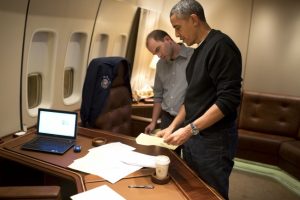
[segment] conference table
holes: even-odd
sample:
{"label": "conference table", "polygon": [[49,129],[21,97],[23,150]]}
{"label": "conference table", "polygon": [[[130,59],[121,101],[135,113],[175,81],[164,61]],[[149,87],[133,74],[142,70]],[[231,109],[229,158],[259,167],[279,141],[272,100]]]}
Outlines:
{"label": "conference table", "polygon": [[[76,188],[75,194],[83,192],[103,185],[107,185],[126,199],[130,200],[139,199],[148,200],[152,199],[177,200],[213,200],[222,199],[222,197],[205,183],[186,165],[184,161],[171,150],[157,146],[148,146],[140,145],[135,142],[135,138],[124,135],[101,130],[78,127],[76,144],[81,146],[81,152],[77,153],[70,149],[64,154],[60,155],[31,151],[21,149],[21,145],[33,138],[36,134],[36,130],[32,129],[22,136],[10,140],[0,145],[0,158],[16,162],[22,165],[39,170],[43,172],[73,182]],[[101,137],[105,139],[107,143],[116,142],[120,142],[128,145],[134,147],[137,152],[149,155],[167,155],[171,161],[169,168],[170,181],[165,184],[156,184],[151,181],[151,175],[153,175],[155,169],[145,167],[125,177],[113,184],[99,176],[74,170],[68,167],[73,161],[86,155],[89,149],[93,148],[91,140],[96,137]],[[150,184],[154,185],[154,189],[132,188],[127,187],[130,185],[147,185]]]}

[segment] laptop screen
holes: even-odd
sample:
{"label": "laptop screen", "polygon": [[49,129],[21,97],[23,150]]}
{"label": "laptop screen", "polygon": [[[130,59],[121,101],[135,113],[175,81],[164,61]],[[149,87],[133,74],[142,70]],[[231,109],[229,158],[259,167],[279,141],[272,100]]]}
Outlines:
{"label": "laptop screen", "polygon": [[38,122],[37,129],[38,127],[37,133],[40,134],[46,134],[50,136],[66,137],[75,139],[76,137],[77,125],[77,112],[61,111],[57,110],[47,109],[40,108],[38,114]]}

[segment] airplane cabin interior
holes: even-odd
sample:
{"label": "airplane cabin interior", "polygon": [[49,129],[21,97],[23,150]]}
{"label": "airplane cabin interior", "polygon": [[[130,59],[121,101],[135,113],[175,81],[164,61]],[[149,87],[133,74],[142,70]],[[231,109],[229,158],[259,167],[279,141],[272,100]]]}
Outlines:
{"label": "airplane cabin interior", "polygon": [[[154,87],[157,58],[146,48],[146,37],[152,30],[159,29],[166,31],[176,43],[182,42],[177,36],[170,20],[170,10],[179,0],[0,0],[0,90],[1,94],[0,109],[0,199],[70,199],[74,195],[92,190],[100,185],[107,185],[119,194],[118,199],[224,199],[221,195],[205,183],[172,151],[162,147],[136,146],[135,140],[152,120]],[[231,200],[272,199],[283,199],[292,200],[300,198],[300,56],[300,0],[196,0],[203,6],[207,22],[213,29],[222,31],[232,39],[240,50],[242,58],[242,76],[241,101],[237,113],[238,145],[232,174],[229,184],[229,196]],[[132,145],[145,154],[154,155],[164,154],[170,157],[170,182],[166,184],[155,184],[153,189],[129,188],[128,185],[149,184],[152,171],[144,167],[114,184],[98,176],[74,170],[68,167],[73,161],[90,153],[95,137],[102,143],[122,142]],[[23,151],[20,147],[21,142],[33,137],[36,127],[39,108],[78,112],[78,142],[81,146],[81,152],[76,153],[71,149],[63,156]],[[101,112],[93,113],[93,124],[84,114],[92,107],[100,108]],[[107,93],[95,94],[96,88],[109,89]],[[96,83],[96,75],[103,78]],[[101,69],[91,67],[96,66],[102,65]]]}

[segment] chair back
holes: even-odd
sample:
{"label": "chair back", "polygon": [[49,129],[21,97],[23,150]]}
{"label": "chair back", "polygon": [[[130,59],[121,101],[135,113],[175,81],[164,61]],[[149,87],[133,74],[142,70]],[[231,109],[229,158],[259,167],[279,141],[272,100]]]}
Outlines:
{"label": "chair back", "polygon": [[82,93],[82,101],[80,113],[82,124],[85,127],[95,128],[125,134],[130,134],[131,128],[131,110],[132,96],[130,82],[130,63],[125,58],[119,57],[104,57],[102,58],[97,58],[92,60],[88,67]]}

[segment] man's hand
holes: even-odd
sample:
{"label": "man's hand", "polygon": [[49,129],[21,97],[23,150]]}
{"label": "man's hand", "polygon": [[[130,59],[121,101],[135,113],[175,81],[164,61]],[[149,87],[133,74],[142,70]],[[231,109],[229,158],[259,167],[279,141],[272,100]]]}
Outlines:
{"label": "man's hand", "polygon": [[179,129],[173,133],[163,137],[164,138],[164,142],[171,145],[181,145],[187,141],[192,135],[191,129],[189,125],[185,127]]}
{"label": "man's hand", "polygon": [[168,135],[172,134],[172,129],[169,127],[168,127],[164,129],[159,131],[155,134],[155,136],[164,138],[170,136]]}
{"label": "man's hand", "polygon": [[144,133],[147,134],[151,134],[155,128],[156,127],[156,123],[152,122],[145,128],[145,129]]}

